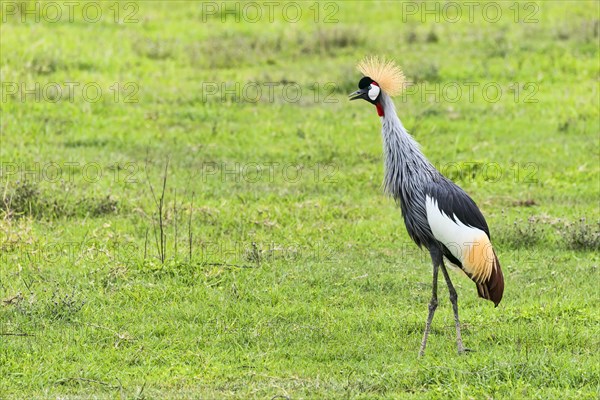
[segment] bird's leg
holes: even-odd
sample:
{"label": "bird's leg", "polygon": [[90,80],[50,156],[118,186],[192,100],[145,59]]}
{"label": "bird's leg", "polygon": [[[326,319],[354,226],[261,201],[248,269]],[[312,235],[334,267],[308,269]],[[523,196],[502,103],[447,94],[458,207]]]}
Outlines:
{"label": "bird's leg", "polygon": [[462,340],[459,318],[458,313],[457,294],[455,289],[450,279],[450,277],[443,262],[442,261],[441,266],[442,272],[446,281],[448,287],[450,300],[452,304],[454,314],[456,331],[457,337],[457,341],[458,353],[461,354],[469,350],[464,347]]}
{"label": "bird's leg", "polygon": [[438,304],[437,295],[437,289],[438,275],[439,263],[436,256],[435,258],[432,252],[433,269],[433,273],[432,296],[428,307],[429,311],[424,333],[419,354],[420,357],[424,355],[427,340],[430,330],[431,323],[436,309]]}

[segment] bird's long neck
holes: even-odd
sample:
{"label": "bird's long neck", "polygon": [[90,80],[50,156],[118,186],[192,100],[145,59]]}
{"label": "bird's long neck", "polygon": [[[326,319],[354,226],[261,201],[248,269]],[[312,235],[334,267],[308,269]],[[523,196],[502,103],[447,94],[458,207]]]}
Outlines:
{"label": "bird's long neck", "polygon": [[384,186],[385,192],[398,200],[405,201],[414,190],[418,190],[423,184],[432,180],[439,174],[433,166],[426,158],[420,150],[418,143],[406,131],[397,115],[392,99],[383,92],[379,100],[384,114],[381,118],[385,169]]}

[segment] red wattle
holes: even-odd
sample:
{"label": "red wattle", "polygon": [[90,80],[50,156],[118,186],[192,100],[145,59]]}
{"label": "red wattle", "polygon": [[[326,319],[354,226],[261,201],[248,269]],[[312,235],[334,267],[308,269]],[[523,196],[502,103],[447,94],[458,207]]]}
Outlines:
{"label": "red wattle", "polygon": [[384,115],[383,106],[382,108],[381,103],[377,102],[379,103],[376,103],[377,113],[378,111],[378,116],[383,117]]}

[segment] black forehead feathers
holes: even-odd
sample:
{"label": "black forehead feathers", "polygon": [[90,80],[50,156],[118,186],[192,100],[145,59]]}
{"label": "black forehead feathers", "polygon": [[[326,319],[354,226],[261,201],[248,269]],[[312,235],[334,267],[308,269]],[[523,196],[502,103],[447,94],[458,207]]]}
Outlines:
{"label": "black forehead feathers", "polygon": [[374,82],[373,79],[367,76],[365,76],[360,80],[358,85],[359,89],[362,89],[366,88],[371,85],[372,82]]}

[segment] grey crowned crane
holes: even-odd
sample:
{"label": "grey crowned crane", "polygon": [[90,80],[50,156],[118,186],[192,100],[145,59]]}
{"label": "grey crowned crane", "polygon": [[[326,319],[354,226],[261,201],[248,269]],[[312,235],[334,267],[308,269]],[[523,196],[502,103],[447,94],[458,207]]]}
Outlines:
{"label": "grey crowned crane", "polygon": [[378,114],[381,118],[384,156],[384,190],[399,204],[409,236],[419,247],[424,246],[429,250],[433,266],[433,280],[432,295],[419,355],[424,354],[432,320],[438,304],[437,293],[438,272],[440,268],[447,284],[454,315],[459,355],[467,350],[462,343],[456,292],[444,263],[444,259],[461,270],[475,282],[479,297],[492,301],[497,306],[502,299],[504,287],[504,280],[499,261],[491,244],[489,229],[484,217],[473,200],[459,187],[436,170],[421,152],[417,143],[407,132],[398,117],[391,97],[400,94],[404,85],[404,75],[394,62],[373,57],[366,58],[357,65],[358,69],[364,76],[358,83],[359,90],[349,96],[350,100],[363,99],[375,106]]}

